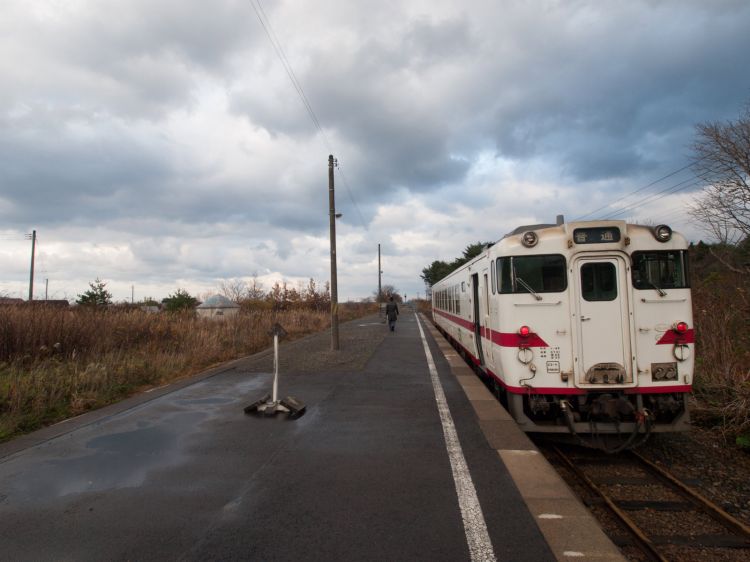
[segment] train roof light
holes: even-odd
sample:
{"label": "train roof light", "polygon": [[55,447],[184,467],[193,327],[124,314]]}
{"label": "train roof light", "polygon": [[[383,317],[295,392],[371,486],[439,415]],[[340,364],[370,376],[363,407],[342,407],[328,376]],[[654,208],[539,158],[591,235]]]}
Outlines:
{"label": "train roof light", "polygon": [[520,337],[527,338],[531,333],[531,331],[529,327],[524,325],[519,328],[518,333]]}
{"label": "train roof light", "polygon": [[665,225],[659,225],[654,228],[653,232],[656,239],[661,242],[666,242],[670,240],[672,236],[672,230],[669,226]]}
{"label": "train roof light", "polygon": [[683,335],[687,332],[688,328],[688,327],[687,323],[683,322],[679,322],[674,325],[674,331],[679,334]]}
{"label": "train roof light", "polygon": [[524,246],[529,248],[535,246],[538,241],[538,235],[533,231],[528,231],[523,233],[521,241]]}

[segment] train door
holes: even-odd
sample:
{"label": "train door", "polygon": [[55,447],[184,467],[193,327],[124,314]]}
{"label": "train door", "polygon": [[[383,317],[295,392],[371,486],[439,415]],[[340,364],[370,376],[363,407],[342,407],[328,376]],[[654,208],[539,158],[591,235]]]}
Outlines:
{"label": "train door", "polygon": [[573,268],[575,275],[578,343],[577,380],[579,384],[620,384],[633,382],[632,369],[630,331],[630,319],[628,301],[627,267],[623,258],[616,256],[606,257],[582,257],[576,260]]}
{"label": "train door", "polygon": [[480,364],[484,365],[484,360],[481,335],[482,329],[481,323],[482,313],[480,299],[479,274],[473,274],[471,280],[473,300],[474,337],[476,345],[477,358]]}
{"label": "train door", "polygon": [[483,319],[483,324],[486,333],[486,337],[489,342],[487,346],[483,347],[483,351],[491,365],[493,358],[492,341],[490,333],[491,324],[490,319],[490,301],[489,297],[490,293],[490,288],[487,268],[483,272],[483,286],[482,288],[483,302],[481,303]]}

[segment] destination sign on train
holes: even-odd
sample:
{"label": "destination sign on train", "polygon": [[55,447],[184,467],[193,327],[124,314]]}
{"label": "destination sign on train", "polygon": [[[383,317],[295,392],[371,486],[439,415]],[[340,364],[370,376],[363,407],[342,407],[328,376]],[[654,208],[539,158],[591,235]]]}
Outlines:
{"label": "destination sign on train", "polygon": [[607,243],[611,243],[620,241],[620,232],[618,228],[614,227],[594,227],[590,228],[579,228],[574,230],[574,240],[576,244],[586,244]]}

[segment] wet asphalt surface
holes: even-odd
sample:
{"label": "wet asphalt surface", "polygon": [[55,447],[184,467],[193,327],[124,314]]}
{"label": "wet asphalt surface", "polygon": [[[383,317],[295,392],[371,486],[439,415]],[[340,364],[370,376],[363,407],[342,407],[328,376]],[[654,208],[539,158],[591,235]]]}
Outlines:
{"label": "wet asphalt surface", "polygon": [[[330,335],[322,334],[282,346],[280,396],[294,395],[307,404],[307,414],[296,420],[245,416],[243,407],[269,391],[271,378],[269,354],[259,354],[213,376],[128,406],[107,410],[31,447],[0,457],[0,560],[469,560],[469,554],[432,386],[414,315],[405,310],[392,334],[375,317],[342,325],[342,354],[329,352]],[[554,560],[548,548],[498,456],[481,433],[468,400],[428,334],[430,345],[477,491],[498,560]]]}

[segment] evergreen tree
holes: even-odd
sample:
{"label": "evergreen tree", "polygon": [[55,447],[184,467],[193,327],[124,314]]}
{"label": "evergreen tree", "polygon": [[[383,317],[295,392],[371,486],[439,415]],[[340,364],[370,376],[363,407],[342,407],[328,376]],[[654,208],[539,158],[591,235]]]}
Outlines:
{"label": "evergreen tree", "polygon": [[183,289],[178,289],[175,293],[162,300],[165,311],[174,312],[186,310],[191,310],[198,304],[198,300]]}
{"label": "evergreen tree", "polygon": [[106,290],[106,283],[97,278],[94,281],[89,283],[89,289],[82,294],[79,294],[76,301],[78,305],[95,306],[104,306],[112,304],[112,294]]}

